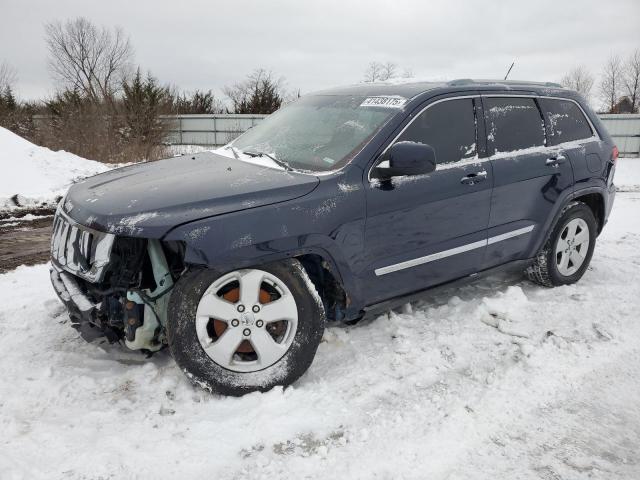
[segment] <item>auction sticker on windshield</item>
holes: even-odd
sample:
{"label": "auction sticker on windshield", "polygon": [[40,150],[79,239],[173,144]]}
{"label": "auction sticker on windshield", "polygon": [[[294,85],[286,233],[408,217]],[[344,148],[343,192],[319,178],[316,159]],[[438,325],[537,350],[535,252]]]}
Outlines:
{"label": "auction sticker on windshield", "polygon": [[401,108],[406,104],[407,100],[406,98],[399,96],[376,96],[374,97],[368,97],[362,102],[361,107],[374,107],[397,108]]}

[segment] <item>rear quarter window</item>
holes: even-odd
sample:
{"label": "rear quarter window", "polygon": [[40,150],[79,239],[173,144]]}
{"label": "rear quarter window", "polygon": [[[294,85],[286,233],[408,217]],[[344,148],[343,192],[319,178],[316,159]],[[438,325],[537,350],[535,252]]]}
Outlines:
{"label": "rear quarter window", "polygon": [[581,140],[589,138],[593,136],[593,132],[581,109],[573,101],[558,99],[541,99],[540,104],[546,119],[548,136],[550,145],[557,145],[565,142]]}
{"label": "rear quarter window", "polygon": [[533,147],[545,145],[544,122],[534,98],[517,98],[489,97],[484,99],[487,124],[487,135],[489,154],[515,151]]}

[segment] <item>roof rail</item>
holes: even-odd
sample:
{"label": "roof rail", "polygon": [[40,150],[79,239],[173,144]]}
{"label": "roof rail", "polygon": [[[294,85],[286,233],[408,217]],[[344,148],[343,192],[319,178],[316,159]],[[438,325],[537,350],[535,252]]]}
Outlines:
{"label": "roof rail", "polygon": [[477,82],[472,79],[468,78],[463,78],[459,79],[455,79],[448,82],[446,83],[451,86],[456,86],[470,84],[476,83]]}
{"label": "roof rail", "polygon": [[473,84],[499,84],[522,85],[534,85],[558,88],[564,88],[563,86],[557,83],[553,82],[541,82],[529,81],[507,80],[498,79],[494,80],[488,80],[484,79],[480,80],[476,80],[468,78],[462,78],[460,79],[455,79],[447,82],[447,85],[452,86],[457,86]]}

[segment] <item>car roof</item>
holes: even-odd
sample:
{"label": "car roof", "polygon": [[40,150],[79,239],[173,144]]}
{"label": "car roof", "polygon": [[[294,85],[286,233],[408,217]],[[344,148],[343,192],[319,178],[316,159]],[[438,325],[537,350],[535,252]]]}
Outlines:
{"label": "car roof", "polygon": [[380,96],[398,95],[407,98],[413,98],[421,94],[434,90],[444,93],[448,90],[454,91],[467,90],[500,90],[504,91],[517,90],[535,91],[539,93],[550,94],[568,91],[560,85],[552,82],[538,82],[514,80],[498,80],[460,79],[443,82],[419,81],[408,79],[395,80],[386,82],[363,83],[323,90],[313,93],[317,95],[347,95]]}

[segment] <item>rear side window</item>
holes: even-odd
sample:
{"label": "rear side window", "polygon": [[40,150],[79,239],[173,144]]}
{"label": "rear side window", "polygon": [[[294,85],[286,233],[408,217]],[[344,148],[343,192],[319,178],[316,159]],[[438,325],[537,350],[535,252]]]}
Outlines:
{"label": "rear side window", "polygon": [[397,141],[409,141],[431,145],[436,153],[436,160],[438,164],[455,162],[476,156],[476,127],[474,103],[473,99],[458,99],[444,101],[433,105],[421,113],[400,136]]}
{"label": "rear side window", "polygon": [[590,138],[593,134],[592,130],[588,122],[580,108],[572,101],[557,99],[542,99],[540,104],[546,118],[547,128],[550,145],[556,145],[566,142]]}
{"label": "rear side window", "polygon": [[484,99],[487,124],[489,154],[508,152],[545,145],[544,122],[534,99],[530,98],[515,98],[490,97]]}

